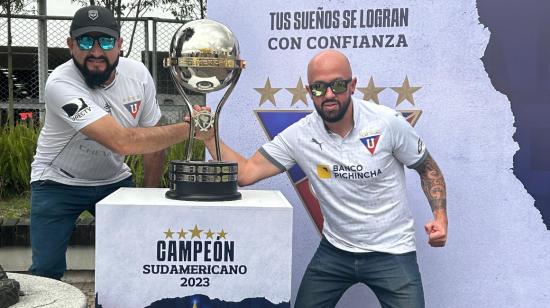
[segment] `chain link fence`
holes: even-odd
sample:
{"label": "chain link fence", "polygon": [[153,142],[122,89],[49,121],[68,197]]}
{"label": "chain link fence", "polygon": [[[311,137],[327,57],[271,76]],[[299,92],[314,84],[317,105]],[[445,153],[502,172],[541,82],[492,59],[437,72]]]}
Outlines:
{"label": "chain link fence", "polygon": [[[24,120],[32,118],[36,121],[43,116],[44,104],[42,100],[43,86],[39,83],[40,76],[46,76],[59,65],[71,59],[67,46],[71,17],[14,15],[11,19],[13,78],[15,119]],[[181,122],[186,112],[185,104],[174,85],[169,70],[162,65],[163,58],[167,57],[172,37],[175,32],[184,22],[180,21],[154,18],[140,18],[136,19],[124,18],[121,24],[121,36],[123,40],[123,56],[143,62],[149,68],[157,87],[157,99],[163,113],[162,124]],[[6,118],[8,106],[8,84],[7,27],[8,21],[5,15],[0,15],[0,110],[1,114],[0,123],[4,123]],[[204,104],[205,96],[199,93],[188,93],[192,104]],[[46,32],[46,37],[40,37],[40,20],[45,20]],[[47,66],[41,64],[39,58],[41,53],[47,56]]]}

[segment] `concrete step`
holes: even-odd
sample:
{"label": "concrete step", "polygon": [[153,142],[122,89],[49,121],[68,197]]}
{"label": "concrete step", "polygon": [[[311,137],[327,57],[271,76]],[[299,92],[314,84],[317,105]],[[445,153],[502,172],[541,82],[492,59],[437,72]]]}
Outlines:
{"label": "concrete step", "polygon": [[[0,248],[6,247],[23,246],[30,246],[30,221],[28,218],[8,219],[0,219]],[[74,230],[70,240],[70,245],[84,245],[86,246],[95,244],[95,219],[90,217],[91,218],[80,218],[76,221]]]}
{"label": "concrete step", "polygon": [[[6,271],[15,272],[24,272],[28,270],[31,264],[31,250],[30,246],[12,246],[8,247],[0,247],[0,262]],[[67,252],[67,271],[93,271],[95,268],[95,246],[87,246],[75,245],[73,246],[69,246]]]}

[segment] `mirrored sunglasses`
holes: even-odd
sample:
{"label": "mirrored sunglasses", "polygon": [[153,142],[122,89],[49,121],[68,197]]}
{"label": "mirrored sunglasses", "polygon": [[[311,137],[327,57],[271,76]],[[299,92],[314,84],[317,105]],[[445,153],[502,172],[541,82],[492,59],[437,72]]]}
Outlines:
{"label": "mirrored sunglasses", "polygon": [[81,50],[90,50],[92,49],[95,42],[97,41],[99,46],[102,50],[110,50],[114,48],[116,42],[116,38],[109,36],[101,36],[95,37],[88,35],[83,35],[76,38],[76,39],[78,46]]}
{"label": "mirrored sunglasses", "polygon": [[341,79],[337,79],[329,82],[316,81],[309,86],[312,94],[315,97],[319,97],[325,95],[329,86],[334,94],[339,94],[345,92],[349,83],[353,79],[346,79],[348,80]]}

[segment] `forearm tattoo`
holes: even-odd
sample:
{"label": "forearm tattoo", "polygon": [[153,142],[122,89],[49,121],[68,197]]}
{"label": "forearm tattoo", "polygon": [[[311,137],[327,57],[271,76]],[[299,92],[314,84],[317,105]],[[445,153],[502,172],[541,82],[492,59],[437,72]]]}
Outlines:
{"label": "forearm tattoo", "polygon": [[446,188],[444,178],[441,171],[438,166],[429,153],[426,158],[416,169],[420,175],[421,179],[421,185],[431,207],[432,211],[439,210],[446,210]]}

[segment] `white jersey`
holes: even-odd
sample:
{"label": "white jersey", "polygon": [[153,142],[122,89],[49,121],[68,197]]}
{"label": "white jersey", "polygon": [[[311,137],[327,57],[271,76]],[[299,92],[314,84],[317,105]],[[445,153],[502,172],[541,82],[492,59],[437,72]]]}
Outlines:
{"label": "white jersey", "polygon": [[157,124],[161,116],[160,109],[156,101],[156,91],[151,75],[141,62],[120,57],[114,81],[109,86],[91,89],[87,86],[81,73],[71,60],[57,67],[48,78],[45,89],[46,113],[45,123],[39,135],[36,153],[32,165],[31,182],[39,180],[51,180],[69,185],[82,185],[86,186],[112,184],[131,176],[130,168],[124,163],[124,156],[117,154],[79,132],[82,128],[107,115],[112,115],[123,127],[149,127]]}
{"label": "white jersey", "polygon": [[331,244],[343,250],[354,252],[370,252],[374,251],[398,254],[415,250],[414,225],[412,216],[407,204],[404,166],[415,167],[425,159],[427,152],[423,143],[409,123],[395,110],[362,100],[352,99],[353,109],[354,127],[345,138],[328,131],[318,113],[314,112],[289,127],[260,149],[260,153],[282,170],[286,170],[297,163],[308,177],[313,192],[319,200],[324,219],[323,234]]}

